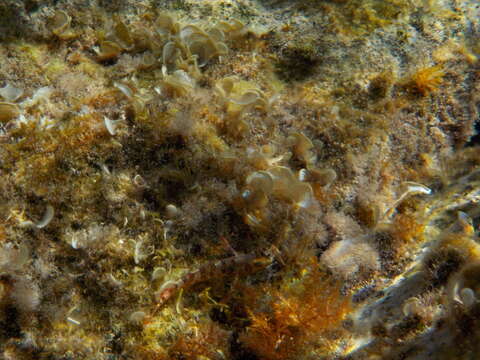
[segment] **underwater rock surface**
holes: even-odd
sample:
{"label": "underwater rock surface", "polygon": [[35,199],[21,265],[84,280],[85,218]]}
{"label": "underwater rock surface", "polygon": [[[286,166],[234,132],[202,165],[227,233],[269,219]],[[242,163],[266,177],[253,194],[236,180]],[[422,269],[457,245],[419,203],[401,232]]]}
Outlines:
{"label": "underwater rock surface", "polygon": [[478,130],[480,126],[480,7],[475,0],[283,0],[70,0],[3,0],[0,11],[0,359],[269,359],[472,359],[480,356],[480,155]]}

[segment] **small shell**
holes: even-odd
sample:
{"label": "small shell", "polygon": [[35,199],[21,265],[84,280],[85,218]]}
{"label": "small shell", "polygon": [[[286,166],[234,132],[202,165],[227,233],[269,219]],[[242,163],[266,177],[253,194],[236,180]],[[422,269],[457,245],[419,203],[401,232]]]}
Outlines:
{"label": "small shell", "polygon": [[15,104],[6,102],[0,102],[0,122],[5,123],[16,118],[20,115],[20,111],[19,107]]}

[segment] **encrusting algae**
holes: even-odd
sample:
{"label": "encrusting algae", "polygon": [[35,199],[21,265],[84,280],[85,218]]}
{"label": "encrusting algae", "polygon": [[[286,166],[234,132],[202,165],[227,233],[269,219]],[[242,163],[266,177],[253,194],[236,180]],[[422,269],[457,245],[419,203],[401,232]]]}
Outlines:
{"label": "encrusting algae", "polygon": [[480,160],[478,147],[480,10],[475,1],[342,0],[322,1],[229,0],[133,1],[76,0],[72,1],[6,0],[0,4],[0,356],[6,359],[266,359],[471,359],[479,355],[480,291],[480,248],[478,242],[480,186]]}

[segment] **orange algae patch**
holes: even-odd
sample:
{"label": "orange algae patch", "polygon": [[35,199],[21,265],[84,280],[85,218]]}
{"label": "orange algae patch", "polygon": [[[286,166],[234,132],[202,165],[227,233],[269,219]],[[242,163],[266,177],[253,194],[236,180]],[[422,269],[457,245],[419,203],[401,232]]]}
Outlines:
{"label": "orange algae patch", "polygon": [[274,360],[295,359],[309,350],[315,351],[327,351],[333,342],[329,337],[334,330],[338,330],[340,323],[351,310],[350,298],[340,293],[340,284],[324,276],[318,270],[314,270],[311,274],[307,274],[299,292],[294,288],[283,290],[271,290],[268,306],[269,311],[261,312],[249,311],[250,325],[240,339],[243,344],[261,358]]}
{"label": "orange algae patch", "polygon": [[200,323],[193,333],[184,335],[181,335],[169,350],[169,354],[171,358],[188,360],[207,359],[216,359],[228,357],[229,337],[229,332],[220,328],[219,326],[212,322]]}
{"label": "orange algae patch", "polygon": [[394,238],[399,240],[404,243],[410,243],[416,240],[420,240],[424,232],[425,225],[417,221],[416,217],[412,214],[397,214],[394,221],[392,230],[392,234]]}
{"label": "orange algae patch", "polygon": [[412,75],[410,85],[413,89],[415,91],[423,96],[425,96],[438,90],[439,86],[443,83],[443,78],[445,75],[443,68],[441,65],[431,66],[433,67],[422,68]]}

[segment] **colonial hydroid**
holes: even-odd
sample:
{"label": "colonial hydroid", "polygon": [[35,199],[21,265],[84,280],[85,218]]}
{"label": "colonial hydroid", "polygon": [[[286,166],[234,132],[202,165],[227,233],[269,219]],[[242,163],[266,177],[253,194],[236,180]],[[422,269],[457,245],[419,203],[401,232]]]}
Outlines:
{"label": "colonial hydroid", "polygon": [[471,359],[479,355],[480,248],[478,242],[480,186],[480,160],[478,147],[480,10],[475,1],[442,0],[242,1],[78,0],[70,1],[6,0],[0,6],[0,353],[4,359],[434,359]]}

